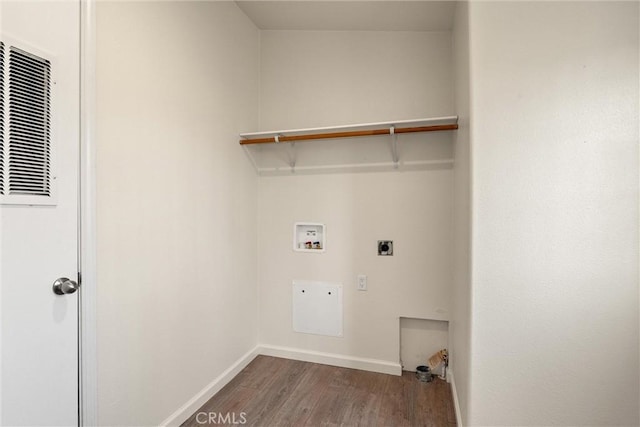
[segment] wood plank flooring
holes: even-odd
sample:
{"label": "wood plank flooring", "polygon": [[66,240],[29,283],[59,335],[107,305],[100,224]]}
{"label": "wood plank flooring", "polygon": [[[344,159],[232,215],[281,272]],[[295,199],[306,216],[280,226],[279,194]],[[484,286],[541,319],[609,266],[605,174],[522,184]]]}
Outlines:
{"label": "wood plank flooring", "polygon": [[403,372],[402,377],[265,356],[258,356],[227,385],[184,423],[183,427],[223,425],[272,426],[417,426],[452,427],[456,425],[451,393],[449,384],[437,378],[431,383],[419,382],[413,372]]}

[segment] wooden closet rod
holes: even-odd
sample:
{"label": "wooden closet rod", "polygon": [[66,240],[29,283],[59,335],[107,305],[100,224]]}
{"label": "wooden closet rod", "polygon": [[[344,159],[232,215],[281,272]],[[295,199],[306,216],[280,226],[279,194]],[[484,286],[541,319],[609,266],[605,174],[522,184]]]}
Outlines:
{"label": "wooden closet rod", "polygon": [[[324,133],[286,136],[285,135],[279,136],[277,142],[275,137],[248,139],[240,139],[240,145],[271,143],[280,142],[289,142],[324,139],[345,138],[382,135],[391,135],[390,128],[355,131],[351,131]],[[398,128],[394,128],[394,133],[399,134],[405,133],[426,132],[453,130],[458,129],[458,124],[447,124],[443,125],[437,125],[416,127]]]}

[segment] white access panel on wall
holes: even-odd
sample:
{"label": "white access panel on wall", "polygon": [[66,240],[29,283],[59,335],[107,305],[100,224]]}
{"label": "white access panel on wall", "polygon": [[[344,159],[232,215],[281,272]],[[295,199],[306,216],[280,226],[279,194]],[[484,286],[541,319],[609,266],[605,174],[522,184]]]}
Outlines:
{"label": "white access panel on wall", "polygon": [[343,295],[342,284],[312,281],[293,280],[293,329],[295,332],[343,337]]}

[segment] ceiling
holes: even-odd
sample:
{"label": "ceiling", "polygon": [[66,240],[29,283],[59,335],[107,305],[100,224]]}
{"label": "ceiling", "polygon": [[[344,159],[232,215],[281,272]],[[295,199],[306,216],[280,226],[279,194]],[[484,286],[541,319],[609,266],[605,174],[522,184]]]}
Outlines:
{"label": "ceiling", "polygon": [[337,31],[446,31],[452,28],[456,1],[404,1],[400,0],[390,1],[343,1],[339,0],[321,1],[310,0],[304,1],[249,1],[239,0],[235,2],[255,24],[260,30],[314,30]]}

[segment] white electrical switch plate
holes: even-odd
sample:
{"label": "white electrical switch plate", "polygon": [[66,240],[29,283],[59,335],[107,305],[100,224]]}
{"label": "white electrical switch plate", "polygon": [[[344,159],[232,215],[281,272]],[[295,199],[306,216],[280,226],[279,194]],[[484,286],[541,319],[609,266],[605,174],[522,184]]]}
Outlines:
{"label": "white electrical switch plate", "polygon": [[367,289],[367,276],[365,275],[358,275],[357,288],[358,290],[362,291],[366,291]]}

